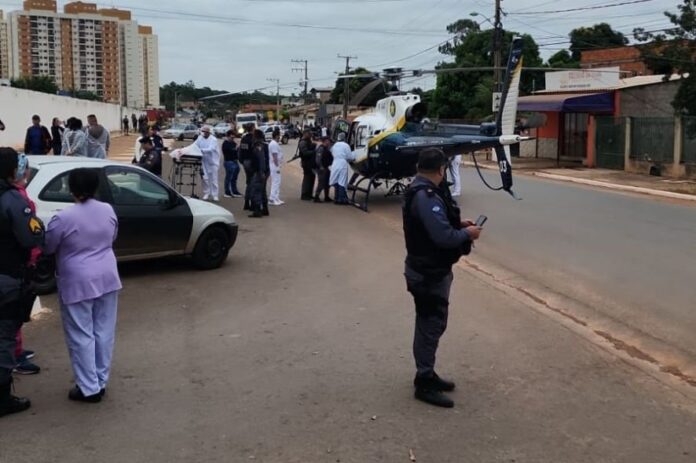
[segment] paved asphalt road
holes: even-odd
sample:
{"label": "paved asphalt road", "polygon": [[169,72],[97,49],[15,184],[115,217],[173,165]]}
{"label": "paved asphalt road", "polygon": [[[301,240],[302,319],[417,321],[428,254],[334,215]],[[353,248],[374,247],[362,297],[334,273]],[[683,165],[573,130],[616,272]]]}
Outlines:
{"label": "paved asphalt road", "polygon": [[[271,217],[253,222],[241,213],[241,200],[224,200],[222,204],[237,213],[241,226],[240,237],[225,266],[212,272],[192,271],[185,260],[123,264],[118,334],[113,375],[106,400],[98,405],[76,404],[66,400],[71,378],[54,296],[41,299],[50,312],[26,328],[27,342],[43,369],[39,376],[19,378],[15,387],[35,402],[31,412],[0,420],[0,462],[401,462],[410,462],[409,449],[420,462],[693,462],[696,457],[696,399],[680,394],[550,318],[542,315],[460,269],[455,270],[450,324],[439,355],[439,371],[458,381],[455,410],[436,409],[413,400],[410,346],[414,313],[401,276],[404,250],[398,219],[398,201],[376,200],[373,213],[297,200],[299,175],[293,164],[284,177],[285,206],[273,209]],[[491,216],[486,235],[475,252],[492,257],[503,250],[504,241],[520,246],[535,231],[533,210],[554,217],[545,189],[556,191],[555,185],[519,181],[524,204],[486,193],[466,177],[467,206]],[[548,228],[551,253],[567,252],[574,235],[560,225],[574,218],[572,195],[570,205]],[[518,224],[518,233],[506,229],[505,224]],[[553,263],[541,259],[537,267]]]}

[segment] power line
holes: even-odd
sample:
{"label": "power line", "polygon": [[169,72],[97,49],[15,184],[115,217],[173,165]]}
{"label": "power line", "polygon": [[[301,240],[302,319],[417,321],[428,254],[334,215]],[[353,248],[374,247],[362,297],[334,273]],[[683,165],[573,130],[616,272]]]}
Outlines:
{"label": "power line", "polygon": [[580,11],[592,10],[608,8],[632,4],[636,4],[649,2],[654,0],[632,0],[630,1],[621,2],[617,3],[598,5],[556,10],[537,11],[527,12],[529,11],[508,12],[509,15],[529,15],[550,14]]}

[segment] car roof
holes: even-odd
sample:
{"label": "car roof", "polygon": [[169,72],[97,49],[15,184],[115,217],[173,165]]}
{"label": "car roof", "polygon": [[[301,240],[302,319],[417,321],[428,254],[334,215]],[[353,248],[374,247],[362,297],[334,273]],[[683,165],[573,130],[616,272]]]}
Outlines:
{"label": "car roof", "polygon": [[30,167],[41,167],[53,164],[63,166],[73,164],[77,167],[84,166],[96,166],[94,167],[113,165],[124,165],[119,163],[105,159],[69,156],[43,155],[29,155],[29,163]]}

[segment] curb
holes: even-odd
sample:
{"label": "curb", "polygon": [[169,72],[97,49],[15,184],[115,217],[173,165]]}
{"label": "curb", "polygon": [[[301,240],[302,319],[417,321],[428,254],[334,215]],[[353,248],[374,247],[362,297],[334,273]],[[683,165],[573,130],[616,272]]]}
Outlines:
{"label": "curb", "polygon": [[[618,184],[593,180],[540,172],[526,172],[523,170],[517,170],[518,173],[549,179],[599,187],[607,189],[637,193],[648,195],[688,201],[696,201],[696,195],[685,194],[652,189],[649,188]],[[496,167],[479,164],[479,168],[487,170],[498,170]],[[472,167],[476,166],[472,161],[466,161],[461,164]]]}
{"label": "curb", "polygon": [[534,172],[532,175],[543,178],[570,182],[580,184],[600,187],[608,189],[638,193],[675,199],[691,201],[696,201],[696,195],[692,195],[658,190],[648,188],[617,184],[599,181],[566,176],[541,172]]}

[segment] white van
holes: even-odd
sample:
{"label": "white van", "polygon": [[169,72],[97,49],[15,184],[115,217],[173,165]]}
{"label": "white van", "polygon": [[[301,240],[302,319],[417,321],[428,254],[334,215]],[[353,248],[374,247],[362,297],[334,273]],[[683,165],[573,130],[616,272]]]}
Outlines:
{"label": "white van", "polygon": [[253,123],[255,130],[259,125],[259,116],[255,113],[238,113],[236,116],[236,129],[239,135],[244,134],[244,126],[249,123]]}

